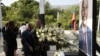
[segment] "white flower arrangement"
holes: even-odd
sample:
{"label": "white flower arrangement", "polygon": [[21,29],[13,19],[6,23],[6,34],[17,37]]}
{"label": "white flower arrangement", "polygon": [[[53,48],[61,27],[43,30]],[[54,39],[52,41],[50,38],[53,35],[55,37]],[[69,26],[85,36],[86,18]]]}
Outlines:
{"label": "white flower arrangement", "polygon": [[50,27],[49,28],[45,27],[46,28],[40,29],[36,32],[38,38],[42,40],[39,41],[44,41],[44,39],[48,39],[46,40],[51,41],[57,42],[58,37],[59,39],[63,39],[63,35],[64,31],[63,30],[58,28]]}
{"label": "white flower arrangement", "polygon": [[[74,51],[72,52],[76,51],[77,53],[78,50],[76,46],[77,46],[79,45],[75,45],[75,41],[79,41],[77,40],[73,41],[75,40],[68,40],[66,35],[64,34],[64,30],[62,28],[50,27],[46,27],[42,29],[38,29],[36,33],[39,40],[39,42],[43,42],[48,41],[46,43],[49,45],[56,45],[58,48],[60,46],[61,49],[64,45],[65,46],[69,49],[69,52]],[[73,47],[72,48],[72,46],[73,46]]]}

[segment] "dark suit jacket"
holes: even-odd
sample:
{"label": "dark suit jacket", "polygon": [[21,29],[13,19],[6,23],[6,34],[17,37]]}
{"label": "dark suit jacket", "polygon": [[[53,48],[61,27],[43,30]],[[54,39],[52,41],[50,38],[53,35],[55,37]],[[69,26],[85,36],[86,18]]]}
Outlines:
{"label": "dark suit jacket", "polygon": [[4,33],[6,29],[5,28],[5,27],[2,28],[3,40],[5,40]]}
{"label": "dark suit jacket", "polygon": [[[88,26],[87,29],[87,39],[88,43],[87,41],[88,54],[90,56],[92,56],[92,33],[90,29],[89,28]],[[84,50],[83,46],[84,48],[84,36],[83,38],[84,34],[83,36],[82,25],[79,29],[79,48],[82,50]]]}
{"label": "dark suit jacket", "polygon": [[36,35],[36,31],[34,30],[32,30],[28,31],[30,30],[25,30],[22,34],[23,44],[25,48],[28,48],[27,50],[29,50],[29,45],[30,46],[34,48],[35,48],[38,43],[38,39]]}
{"label": "dark suit jacket", "polygon": [[17,35],[17,30],[15,29],[9,30],[11,29],[7,29],[6,31],[5,29],[4,36],[7,43],[7,45],[9,49],[13,49],[13,50],[17,49],[17,39],[16,41]]}

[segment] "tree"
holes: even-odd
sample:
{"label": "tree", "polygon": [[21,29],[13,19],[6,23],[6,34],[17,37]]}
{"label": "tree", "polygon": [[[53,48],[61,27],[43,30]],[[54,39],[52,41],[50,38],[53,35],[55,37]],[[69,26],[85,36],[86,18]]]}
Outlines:
{"label": "tree", "polygon": [[[79,27],[78,28],[79,22],[79,6],[77,5],[73,5],[75,6],[71,6],[71,7],[64,10],[61,10],[60,15],[59,22],[63,24],[62,25],[62,27],[65,29],[70,29],[71,21],[73,14],[74,10],[76,13],[76,20],[77,30]],[[64,23],[62,23],[62,22],[63,22]]]}
{"label": "tree", "polygon": [[[33,22],[37,21],[39,12],[39,2],[38,2],[34,0],[19,0],[17,1],[13,3],[12,3],[10,7],[4,6],[2,7],[3,15],[3,20],[7,20],[6,21],[10,20],[19,21],[17,22],[22,21],[28,21]],[[51,8],[51,7],[50,3],[46,1],[45,6],[44,10],[45,8],[45,17],[46,25],[53,25],[51,24],[56,25],[57,23],[57,12],[61,13],[60,14],[59,21],[60,22],[62,23],[62,27],[66,29],[70,29],[69,25],[71,24],[72,13],[73,13],[75,7],[75,10],[77,14],[76,19],[77,23],[77,27],[78,27],[79,15],[79,6],[77,5],[71,7],[66,9],[62,10],[55,8]]]}
{"label": "tree", "polygon": [[49,2],[46,2],[45,7],[45,17],[46,25],[50,25],[55,24],[57,17],[57,12],[61,10],[58,10],[60,9],[54,8],[49,7],[51,6]]}
{"label": "tree", "polygon": [[[18,21],[16,20],[23,21],[24,21],[28,19],[30,20],[34,18],[37,18],[39,9],[38,6],[39,8],[39,3],[37,1],[31,0],[21,0],[17,1],[11,4],[10,8],[9,6],[10,9],[8,10],[4,8],[8,6],[3,7],[3,12],[4,10],[3,14],[4,18],[8,20],[14,20]],[[7,12],[7,13],[4,12],[8,11]]]}

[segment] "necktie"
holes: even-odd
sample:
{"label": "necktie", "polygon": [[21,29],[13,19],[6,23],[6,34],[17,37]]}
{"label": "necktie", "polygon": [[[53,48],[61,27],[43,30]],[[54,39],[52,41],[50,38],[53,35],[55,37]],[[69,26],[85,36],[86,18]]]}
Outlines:
{"label": "necktie", "polygon": [[84,50],[87,55],[87,40],[86,31],[84,34]]}

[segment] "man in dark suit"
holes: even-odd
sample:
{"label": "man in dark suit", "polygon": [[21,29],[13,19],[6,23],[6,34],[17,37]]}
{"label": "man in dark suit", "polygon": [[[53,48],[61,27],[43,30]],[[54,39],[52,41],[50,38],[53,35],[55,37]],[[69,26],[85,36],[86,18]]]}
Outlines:
{"label": "man in dark suit", "polygon": [[2,30],[3,38],[3,45],[4,43],[3,49],[5,53],[6,56],[7,54],[7,43],[6,43],[4,35],[5,35],[5,31],[6,31],[8,27],[8,23],[6,23],[4,27],[3,25],[1,32]]}
{"label": "man in dark suit", "polygon": [[8,24],[8,26],[4,33],[4,41],[5,39],[7,46],[6,44],[7,48],[6,56],[15,56],[17,54],[15,53],[17,49],[17,39],[16,41],[18,30],[16,26],[15,28],[15,24],[14,21],[9,21]]}
{"label": "man in dark suit", "polygon": [[92,56],[92,32],[88,26],[87,25],[88,11],[88,0],[82,0],[82,12],[81,10],[82,14],[82,21],[81,25],[79,29],[79,45],[80,51],[84,53],[85,56]]}
{"label": "man in dark suit", "polygon": [[26,30],[22,33],[23,44],[24,52],[25,56],[31,56],[29,55],[34,56],[39,56],[39,55],[36,50],[36,46],[38,45],[38,39],[36,35],[36,31],[35,30],[29,22],[26,26]]}

